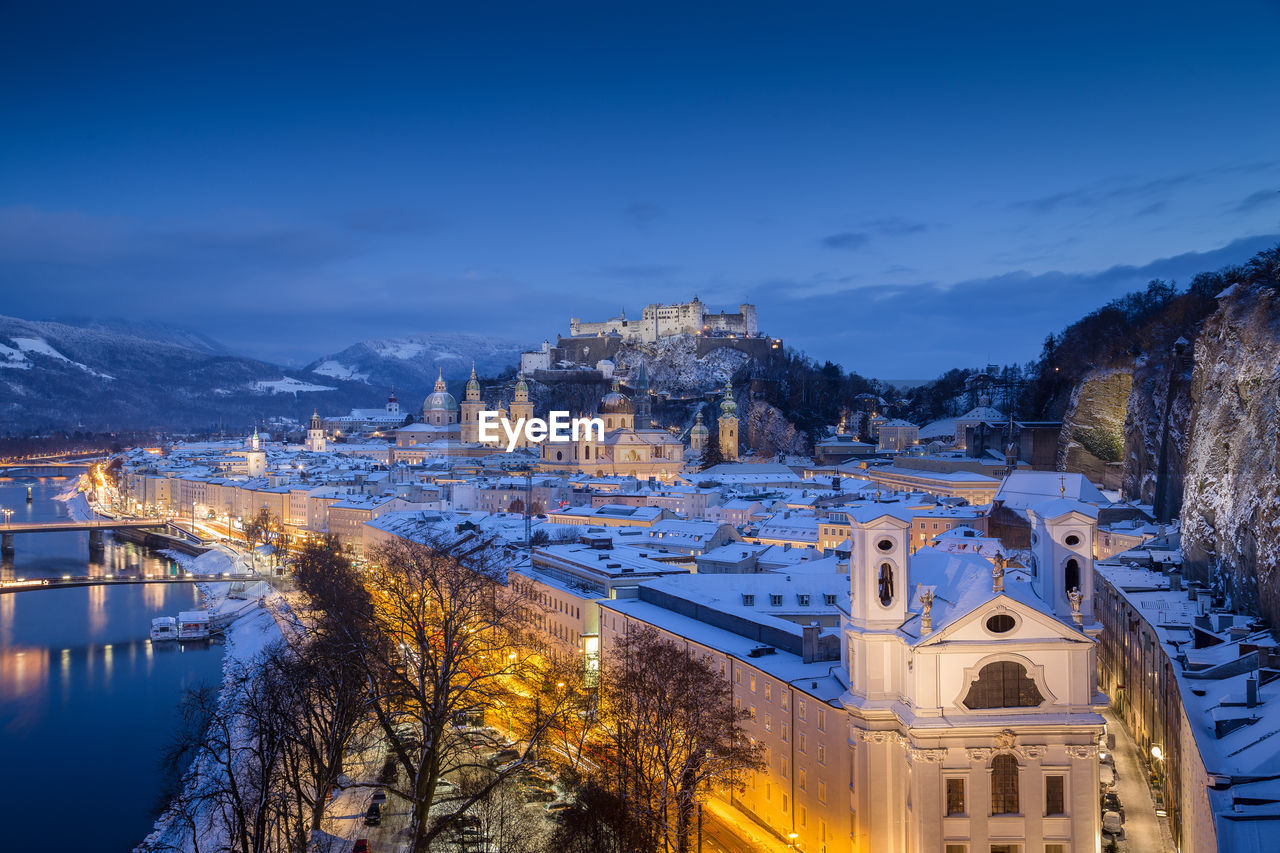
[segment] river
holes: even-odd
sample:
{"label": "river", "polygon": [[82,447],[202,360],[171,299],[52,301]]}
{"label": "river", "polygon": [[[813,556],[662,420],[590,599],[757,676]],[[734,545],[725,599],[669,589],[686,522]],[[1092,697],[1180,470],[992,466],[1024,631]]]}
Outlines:
{"label": "river", "polygon": [[[199,644],[151,644],[147,635],[151,618],[198,607],[201,599],[194,584],[25,591],[0,595],[0,834],[9,850],[129,851],[149,833],[163,784],[157,763],[176,721],[176,704],[185,689],[201,683],[220,684],[222,647]],[[0,579],[174,571],[172,561],[145,548],[108,538],[102,554],[90,560],[87,533],[41,533],[15,536],[15,553],[0,564]],[[13,523],[66,517],[66,507],[52,498],[70,485],[69,479],[0,480],[0,508],[13,509]],[[26,486],[32,486],[33,503],[26,503]]]}

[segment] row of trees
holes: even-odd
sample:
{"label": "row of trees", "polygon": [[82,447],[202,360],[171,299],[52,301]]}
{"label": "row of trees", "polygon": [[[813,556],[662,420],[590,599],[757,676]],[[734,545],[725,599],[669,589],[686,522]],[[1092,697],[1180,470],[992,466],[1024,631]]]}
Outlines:
{"label": "row of trees", "polygon": [[[294,562],[301,597],[291,641],[269,649],[248,665],[230,667],[220,696],[208,689],[193,691],[184,707],[186,724],[169,757],[171,766],[191,766],[170,805],[171,831],[153,850],[302,851],[324,824],[328,794],[346,772],[360,784],[374,784],[371,767],[384,760],[383,784],[405,811],[404,843],[416,853],[440,846],[472,816],[480,817],[490,840],[504,850],[688,851],[695,804],[713,787],[737,782],[760,761],[755,747],[745,736],[726,681],[685,649],[647,630],[629,634],[604,658],[597,685],[587,683],[583,657],[545,649],[528,630],[542,609],[534,590],[504,569],[514,555],[470,531],[424,544],[398,541],[377,551],[366,571],[354,566],[333,538],[304,545]],[[524,806],[514,782],[537,763],[555,763],[578,792],[578,803],[549,839]],[[517,744],[515,761],[494,769],[484,758],[506,744],[494,729],[471,726],[481,717],[510,734]]]}

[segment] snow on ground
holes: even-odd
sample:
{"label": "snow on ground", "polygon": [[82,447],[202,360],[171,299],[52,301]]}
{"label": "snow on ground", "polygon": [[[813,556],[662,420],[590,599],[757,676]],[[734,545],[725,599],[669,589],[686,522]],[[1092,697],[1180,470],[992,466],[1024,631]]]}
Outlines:
{"label": "snow on ground", "polygon": [[173,550],[165,550],[161,553],[173,560],[187,573],[199,575],[248,574],[248,568],[238,554],[226,546],[219,545],[199,555],[191,555]]}
{"label": "snow on ground", "polygon": [[13,348],[0,344],[0,368],[29,369],[32,367],[31,363],[26,357],[22,350]]}
{"label": "snow on ground", "polygon": [[369,374],[358,372],[355,367],[349,366],[332,359],[326,359],[312,369],[311,373],[327,376],[338,379],[362,382],[368,382]]}
{"label": "snow on ground", "polygon": [[[27,353],[34,353],[65,362],[79,368],[92,375],[109,380],[115,379],[112,376],[96,371],[84,364],[74,361],[58,351],[42,338],[15,337],[11,338],[20,351],[19,356],[27,362],[26,367],[30,367],[30,362],[27,358]],[[5,348],[5,354],[13,353],[13,349]],[[8,365],[18,367],[17,363]]]}
{"label": "snow on ground", "polygon": [[93,519],[95,515],[88,502],[85,493],[78,491],[78,480],[73,482],[66,490],[55,496],[54,500],[58,501],[64,504],[71,519],[78,521],[84,521]]}
{"label": "snow on ground", "polygon": [[[226,649],[223,661],[224,679],[231,677],[238,663],[250,663],[272,645],[284,640],[282,624],[289,625],[292,617],[287,604],[266,582],[258,581],[239,591],[233,583],[203,583],[199,585],[213,624],[224,624],[230,620],[225,632]],[[153,850],[194,851],[189,829],[178,816],[167,812],[158,819],[152,832],[145,840],[141,849]],[[213,807],[206,807],[194,823],[200,827],[200,850],[223,849],[225,832]],[[200,785],[200,774],[217,771],[207,758],[197,758],[188,774],[188,785]],[[214,555],[226,558],[224,554],[211,550],[195,560],[191,564]]]}
{"label": "snow on ground", "polygon": [[253,383],[252,389],[259,393],[269,393],[273,394],[282,393],[316,392],[337,390],[333,387],[307,383],[291,377],[282,377],[281,379],[268,381],[262,380]]}

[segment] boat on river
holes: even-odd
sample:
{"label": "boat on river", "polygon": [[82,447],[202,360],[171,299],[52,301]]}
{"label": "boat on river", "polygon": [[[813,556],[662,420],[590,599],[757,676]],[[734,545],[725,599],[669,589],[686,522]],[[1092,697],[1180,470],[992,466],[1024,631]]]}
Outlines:
{"label": "boat on river", "polygon": [[153,642],[176,641],[178,637],[178,623],[176,617],[162,616],[152,619],[150,631],[150,638]]}

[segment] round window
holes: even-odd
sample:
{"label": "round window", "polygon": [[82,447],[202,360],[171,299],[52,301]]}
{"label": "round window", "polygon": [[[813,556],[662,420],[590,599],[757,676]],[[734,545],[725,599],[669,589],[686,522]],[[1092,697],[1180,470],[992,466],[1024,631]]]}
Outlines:
{"label": "round window", "polygon": [[1077,534],[1072,533],[1067,535],[1064,540],[1065,544],[1069,546],[1077,546],[1081,540]]}
{"label": "round window", "polygon": [[891,540],[886,538],[887,539],[881,539],[877,544],[877,548],[883,552],[891,551],[894,547],[895,543]]}
{"label": "round window", "polygon": [[1016,623],[1014,618],[1011,615],[1003,613],[998,613],[988,618],[986,622],[986,627],[990,632],[998,634],[1008,632],[1014,628]]}

